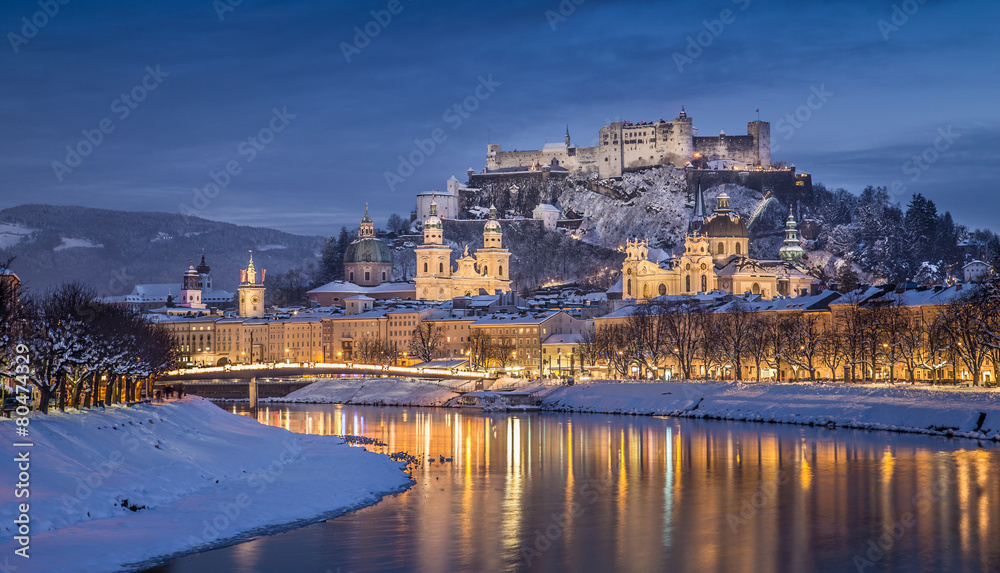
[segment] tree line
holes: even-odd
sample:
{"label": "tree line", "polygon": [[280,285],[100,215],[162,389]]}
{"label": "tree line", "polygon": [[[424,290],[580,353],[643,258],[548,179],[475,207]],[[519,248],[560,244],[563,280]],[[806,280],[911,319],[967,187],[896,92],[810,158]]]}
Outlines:
{"label": "tree line", "polygon": [[786,378],[816,380],[819,369],[828,370],[833,381],[855,382],[882,379],[895,383],[897,369],[906,373],[900,378],[915,383],[918,371],[933,381],[943,381],[950,369],[952,382],[961,368],[967,369],[973,384],[980,385],[989,364],[995,377],[1000,364],[1000,281],[995,279],[979,287],[972,287],[945,305],[928,312],[904,304],[904,298],[894,292],[862,301],[858,292],[844,295],[836,312],[773,312],[757,310],[741,299],[718,311],[692,299],[639,304],[625,320],[601,325],[584,337],[580,351],[585,360],[606,362],[609,370],[628,378],[635,367],[644,375],[662,370],[668,365],[675,366],[681,379],[708,377],[739,380],[761,380],[762,370],[791,370],[793,374]]}
{"label": "tree line", "polygon": [[119,304],[108,304],[97,301],[94,291],[78,283],[66,283],[44,294],[21,296],[15,282],[0,279],[0,375],[8,389],[13,386],[15,346],[26,346],[30,366],[27,380],[39,391],[39,409],[46,413],[52,401],[61,411],[67,407],[81,408],[105,404],[131,402],[149,394],[156,377],[176,365],[172,338],[165,328],[150,321],[139,313]]}

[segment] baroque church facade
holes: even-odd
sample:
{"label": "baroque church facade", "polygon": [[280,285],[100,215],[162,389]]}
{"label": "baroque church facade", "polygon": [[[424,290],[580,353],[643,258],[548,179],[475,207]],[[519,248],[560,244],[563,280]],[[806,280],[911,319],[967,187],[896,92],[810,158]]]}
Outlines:
{"label": "baroque church facade", "polygon": [[429,207],[429,216],[424,222],[424,243],[415,249],[416,261],[416,297],[422,300],[445,301],[455,297],[477,295],[482,291],[489,294],[510,292],[509,266],[510,252],[503,247],[502,232],[495,207],[491,207],[488,220],[484,227],[483,244],[474,254],[470,255],[467,247],[453,269],[450,258],[452,249],[443,243],[443,224],[437,213],[437,203],[432,201]]}
{"label": "baroque church facade", "polygon": [[766,298],[778,296],[795,296],[808,291],[815,279],[804,272],[798,265],[801,255],[794,218],[790,214],[781,260],[757,260],[748,257],[749,241],[746,223],[731,209],[728,195],[724,193],[718,195],[716,209],[709,215],[705,216],[702,192],[699,188],[696,198],[695,215],[685,239],[683,252],[677,256],[660,249],[651,249],[645,240],[628,241],[622,269],[622,298],[628,300],[645,300],[666,295],[691,295],[713,291],[722,291],[734,294],[748,293]]}

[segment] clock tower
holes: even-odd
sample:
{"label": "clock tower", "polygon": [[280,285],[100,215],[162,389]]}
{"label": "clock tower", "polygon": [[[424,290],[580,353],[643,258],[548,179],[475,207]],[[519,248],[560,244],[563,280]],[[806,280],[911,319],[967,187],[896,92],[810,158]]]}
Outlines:
{"label": "clock tower", "polygon": [[238,288],[239,306],[239,317],[244,318],[262,318],[264,314],[264,297],[265,293],[264,278],[266,270],[262,268],[259,283],[256,269],[253,262],[251,249],[249,263],[247,268],[241,271],[241,280]]}

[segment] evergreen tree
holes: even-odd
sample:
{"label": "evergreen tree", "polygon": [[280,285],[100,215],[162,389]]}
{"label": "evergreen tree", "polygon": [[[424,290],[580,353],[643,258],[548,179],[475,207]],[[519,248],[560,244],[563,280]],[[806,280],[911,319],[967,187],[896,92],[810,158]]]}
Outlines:
{"label": "evergreen tree", "polygon": [[853,265],[850,259],[844,259],[836,272],[836,280],[838,284],[838,292],[845,293],[852,291],[858,287],[860,281],[857,273],[854,269]]}
{"label": "evergreen tree", "polygon": [[389,216],[386,228],[388,232],[400,235],[407,233],[409,229],[409,222],[399,215],[394,213]]}
{"label": "evergreen tree", "polygon": [[961,255],[958,248],[959,229],[955,224],[950,213],[946,211],[938,220],[936,226],[936,237],[934,243],[934,259],[942,262],[947,272],[952,272],[961,260]]}
{"label": "evergreen tree", "polygon": [[344,255],[348,245],[352,240],[346,226],[343,225],[336,240],[331,237],[326,240],[321,250],[321,258],[319,266],[317,270],[317,283],[322,284],[336,280],[342,280],[344,276],[343,271]]}
{"label": "evergreen tree", "polygon": [[337,241],[331,237],[326,239],[321,250],[321,256],[319,268],[317,270],[317,278],[316,282],[320,284],[325,284],[334,280],[337,275]]}
{"label": "evergreen tree", "polygon": [[937,236],[937,228],[938,216],[935,204],[918,193],[913,195],[906,212],[905,219],[906,238],[909,243],[910,260],[917,269],[924,261],[935,263],[939,259],[935,258],[934,243]]}

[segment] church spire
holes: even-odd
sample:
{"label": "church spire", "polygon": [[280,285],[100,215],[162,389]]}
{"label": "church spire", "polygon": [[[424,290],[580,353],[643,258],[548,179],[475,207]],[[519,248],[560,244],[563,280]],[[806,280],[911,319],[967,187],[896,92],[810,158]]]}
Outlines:
{"label": "church spire", "polygon": [[800,263],[805,253],[801,246],[801,242],[798,236],[797,223],[794,217],[792,206],[789,207],[789,214],[786,223],[784,244],[779,250],[779,257],[788,263],[798,266]]}
{"label": "church spire", "polygon": [[694,217],[697,219],[705,219],[704,202],[703,193],[701,183],[699,182],[697,191],[695,199],[695,208]]}
{"label": "church spire", "polygon": [[360,224],[358,235],[359,238],[375,238],[375,233],[374,224],[368,213],[368,204],[366,201],[366,208],[365,215]]}
{"label": "church spire", "polygon": [[566,147],[570,147],[570,136],[568,127],[568,123],[566,126],[565,139],[565,143]]}

